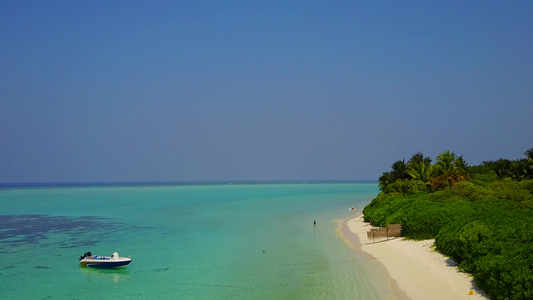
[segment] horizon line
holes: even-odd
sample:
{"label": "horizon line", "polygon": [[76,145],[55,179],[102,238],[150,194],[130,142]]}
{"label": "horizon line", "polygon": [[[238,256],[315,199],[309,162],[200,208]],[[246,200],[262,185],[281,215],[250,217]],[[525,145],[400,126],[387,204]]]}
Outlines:
{"label": "horizon line", "polygon": [[377,183],[378,181],[374,179],[342,179],[336,180],[332,179],[300,180],[292,180],[289,179],[285,180],[192,180],[170,181],[97,181],[49,182],[0,182],[0,188],[33,187],[68,187],[115,186],[155,186],[190,185],[220,185],[243,184],[296,184],[343,183]]}

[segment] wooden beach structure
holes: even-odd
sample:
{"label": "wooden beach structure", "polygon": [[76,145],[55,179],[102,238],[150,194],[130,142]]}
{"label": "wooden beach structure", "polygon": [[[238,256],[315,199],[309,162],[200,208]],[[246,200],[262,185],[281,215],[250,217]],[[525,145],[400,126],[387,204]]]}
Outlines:
{"label": "wooden beach structure", "polygon": [[375,239],[379,239],[384,238],[388,239],[394,237],[399,237],[401,236],[402,228],[401,224],[390,224],[385,227],[375,228],[370,229],[367,233],[367,237],[368,239],[372,239],[373,244],[375,240]]}

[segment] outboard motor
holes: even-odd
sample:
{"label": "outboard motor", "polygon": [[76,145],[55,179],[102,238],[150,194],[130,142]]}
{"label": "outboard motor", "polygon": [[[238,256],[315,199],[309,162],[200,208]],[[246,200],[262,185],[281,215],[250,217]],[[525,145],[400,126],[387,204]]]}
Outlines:
{"label": "outboard motor", "polygon": [[88,252],[87,252],[82,256],[80,256],[79,260],[81,261],[83,259],[87,257],[93,256],[92,255],[90,251]]}

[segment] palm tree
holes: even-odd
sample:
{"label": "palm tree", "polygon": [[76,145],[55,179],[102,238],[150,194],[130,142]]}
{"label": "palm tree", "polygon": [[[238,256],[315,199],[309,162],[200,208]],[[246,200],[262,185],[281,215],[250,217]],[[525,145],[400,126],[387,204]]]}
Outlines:
{"label": "palm tree", "polygon": [[468,165],[466,161],[464,160],[462,156],[460,156],[455,160],[455,164],[456,168],[462,169],[466,173],[467,168],[468,170]]}
{"label": "palm tree", "polygon": [[408,167],[407,172],[411,177],[412,179],[419,180],[426,183],[430,180],[431,176],[432,169],[431,162],[431,157],[424,157],[422,153],[418,152],[412,156],[412,157],[408,162]]}
{"label": "palm tree", "polygon": [[431,158],[429,157],[424,157],[424,155],[420,152],[415,153],[408,162],[408,166],[409,165],[422,162],[427,164],[431,164]]}
{"label": "palm tree", "polygon": [[384,172],[382,176],[379,177],[378,181],[379,187],[382,192],[386,192],[388,186],[396,181],[396,179],[392,173],[390,172]]}
{"label": "palm tree", "polygon": [[511,165],[512,170],[511,170],[513,178],[519,181],[521,180],[530,178],[533,172],[531,171],[533,171],[531,163],[531,159],[522,159],[520,160],[513,161],[512,160]]}
{"label": "palm tree", "polygon": [[526,155],[528,159],[533,159],[533,148],[532,148],[528,150],[524,153]]}
{"label": "palm tree", "polygon": [[431,179],[432,183],[432,188],[435,189],[435,187],[446,184],[451,188],[456,182],[463,181],[467,179],[465,168],[467,164],[462,157],[463,156],[457,157],[454,152],[447,151],[437,156],[437,161],[435,165],[433,165],[433,175]]}
{"label": "palm tree", "polygon": [[431,178],[432,172],[432,168],[431,164],[429,164],[422,162],[418,162],[416,163],[410,164],[410,166],[407,171],[408,174],[415,180],[419,180],[425,183],[429,182]]}
{"label": "palm tree", "polygon": [[485,166],[487,166],[496,174],[497,178],[497,179],[501,180],[507,177],[512,177],[512,163],[510,160],[506,159],[500,159],[496,161],[493,161],[483,162]]}
{"label": "palm tree", "polygon": [[401,179],[408,179],[409,177],[408,173],[407,172],[408,167],[404,160],[400,160],[402,161],[397,161],[394,163],[393,163],[391,172],[395,178],[396,180]]}
{"label": "palm tree", "polygon": [[527,173],[526,177],[530,179],[533,179],[533,148],[532,148],[523,153],[527,156],[527,160],[526,173]]}
{"label": "palm tree", "polygon": [[391,184],[399,180],[408,179],[409,177],[407,170],[407,165],[404,160],[397,161],[391,165],[391,172],[384,172],[382,176],[379,177],[378,181],[380,189],[384,192],[388,193],[387,187]]}

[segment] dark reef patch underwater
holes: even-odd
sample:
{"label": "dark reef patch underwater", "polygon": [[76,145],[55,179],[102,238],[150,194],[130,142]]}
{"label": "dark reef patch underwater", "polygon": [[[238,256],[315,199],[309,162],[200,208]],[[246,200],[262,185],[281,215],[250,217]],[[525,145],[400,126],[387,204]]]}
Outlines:
{"label": "dark reef patch underwater", "polygon": [[99,236],[103,234],[131,229],[131,227],[121,223],[115,222],[105,218],[88,216],[78,217],[55,216],[39,215],[0,215],[0,253],[7,253],[15,251],[15,246],[34,245],[47,245],[54,244],[47,238],[51,234],[61,234],[65,236],[55,242],[59,248],[72,248],[93,246],[97,244],[99,240]]}

